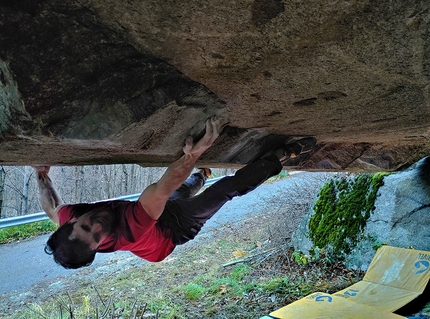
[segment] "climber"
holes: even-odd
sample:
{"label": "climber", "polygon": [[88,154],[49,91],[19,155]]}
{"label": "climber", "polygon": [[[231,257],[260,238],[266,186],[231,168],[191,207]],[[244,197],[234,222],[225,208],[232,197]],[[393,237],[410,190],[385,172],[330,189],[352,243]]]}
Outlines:
{"label": "climber", "polygon": [[159,181],[147,187],[142,193],[137,201],[114,200],[91,203],[64,205],[61,201],[48,174],[50,166],[32,166],[36,170],[40,194],[41,205],[52,221],[60,225],[47,241],[45,252],[52,254],[56,262],[66,268],[74,269],[90,265],[94,260],[96,253],[107,253],[119,250],[126,250],[150,262],[161,261],[169,255],[177,245],[184,244],[196,236],[204,224],[209,219],[228,201],[234,197],[243,195],[254,189],[270,177],[279,173],[282,168],[282,161],[295,156],[294,149],[302,146],[297,143],[291,143],[271,152],[238,170],[235,175],[225,177],[203,191],[196,195],[210,174],[210,170],[206,168],[200,169],[188,178],[200,156],[208,149],[219,135],[221,127],[217,116],[206,120],[206,133],[195,145],[191,137],[187,138],[183,149],[184,155],[169,166]]}

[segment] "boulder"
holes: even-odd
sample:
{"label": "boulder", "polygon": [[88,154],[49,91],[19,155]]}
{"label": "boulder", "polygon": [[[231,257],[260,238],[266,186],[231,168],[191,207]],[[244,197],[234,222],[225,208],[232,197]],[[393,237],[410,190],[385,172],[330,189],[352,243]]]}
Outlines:
{"label": "boulder", "polygon": [[[349,267],[365,269],[373,257],[376,248],[383,244],[406,248],[410,247],[421,250],[430,250],[429,230],[430,226],[430,157],[426,157],[421,160],[403,172],[394,173],[384,177],[384,184],[379,188],[375,202],[375,208],[368,219],[362,233],[358,235],[360,239],[357,245],[353,247],[347,256],[342,256]],[[309,239],[309,220],[315,213],[312,208],[293,235],[293,242],[295,249],[309,254],[314,246],[313,242]]]}

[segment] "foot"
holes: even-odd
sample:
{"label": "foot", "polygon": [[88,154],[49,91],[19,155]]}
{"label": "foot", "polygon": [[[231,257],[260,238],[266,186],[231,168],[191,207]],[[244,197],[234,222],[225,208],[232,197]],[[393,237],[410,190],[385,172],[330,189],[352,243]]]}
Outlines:
{"label": "foot", "polygon": [[205,179],[209,178],[212,174],[211,169],[209,168],[199,168],[198,171],[200,173],[205,177]]}
{"label": "foot", "polygon": [[289,142],[282,146],[281,148],[274,151],[275,154],[283,165],[294,166],[301,162],[307,154],[309,154],[315,147],[316,143],[316,139],[313,137],[307,137],[294,141]]}

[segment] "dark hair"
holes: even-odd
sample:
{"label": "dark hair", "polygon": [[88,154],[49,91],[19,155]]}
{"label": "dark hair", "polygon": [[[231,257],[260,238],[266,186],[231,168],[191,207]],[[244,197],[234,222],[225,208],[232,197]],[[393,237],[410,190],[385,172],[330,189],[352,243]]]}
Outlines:
{"label": "dark hair", "polygon": [[95,257],[96,251],[90,249],[86,243],[78,239],[69,240],[69,237],[73,230],[74,223],[66,223],[60,227],[51,235],[46,244],[45,249],[46,253],[53,256],[55,262],[67,269],[76,269],[82,267],[89,266],[93,261]]}

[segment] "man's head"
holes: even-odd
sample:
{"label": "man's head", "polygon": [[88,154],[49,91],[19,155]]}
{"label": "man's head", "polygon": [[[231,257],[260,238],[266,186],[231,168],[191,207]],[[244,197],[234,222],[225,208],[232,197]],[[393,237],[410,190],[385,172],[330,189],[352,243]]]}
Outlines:
{"label": "man's head", "polygon": [[49,238],[45,247],[45,252],[48,254],[53,255],[55,262],[68,269],[76,269],[81,267],[88,266],[93,262],[96,252],[89,247],[86,243],[78,239],[70,240],[69,237],[73,230],[73,223],[66,223],[57,229]]}
{"label": "man's head", "polygon": [[70,269],[76,269],[81,267],[88,266],[93,262],[97,249],[102,242],[108,237],[111,232],[113,223],[113,213],[106,207],[98,207],[78,217],[74,217],[68,222],[57,229],[49,238],[45,248],[45,252],[53,255],[55,261],[64,267]]}

